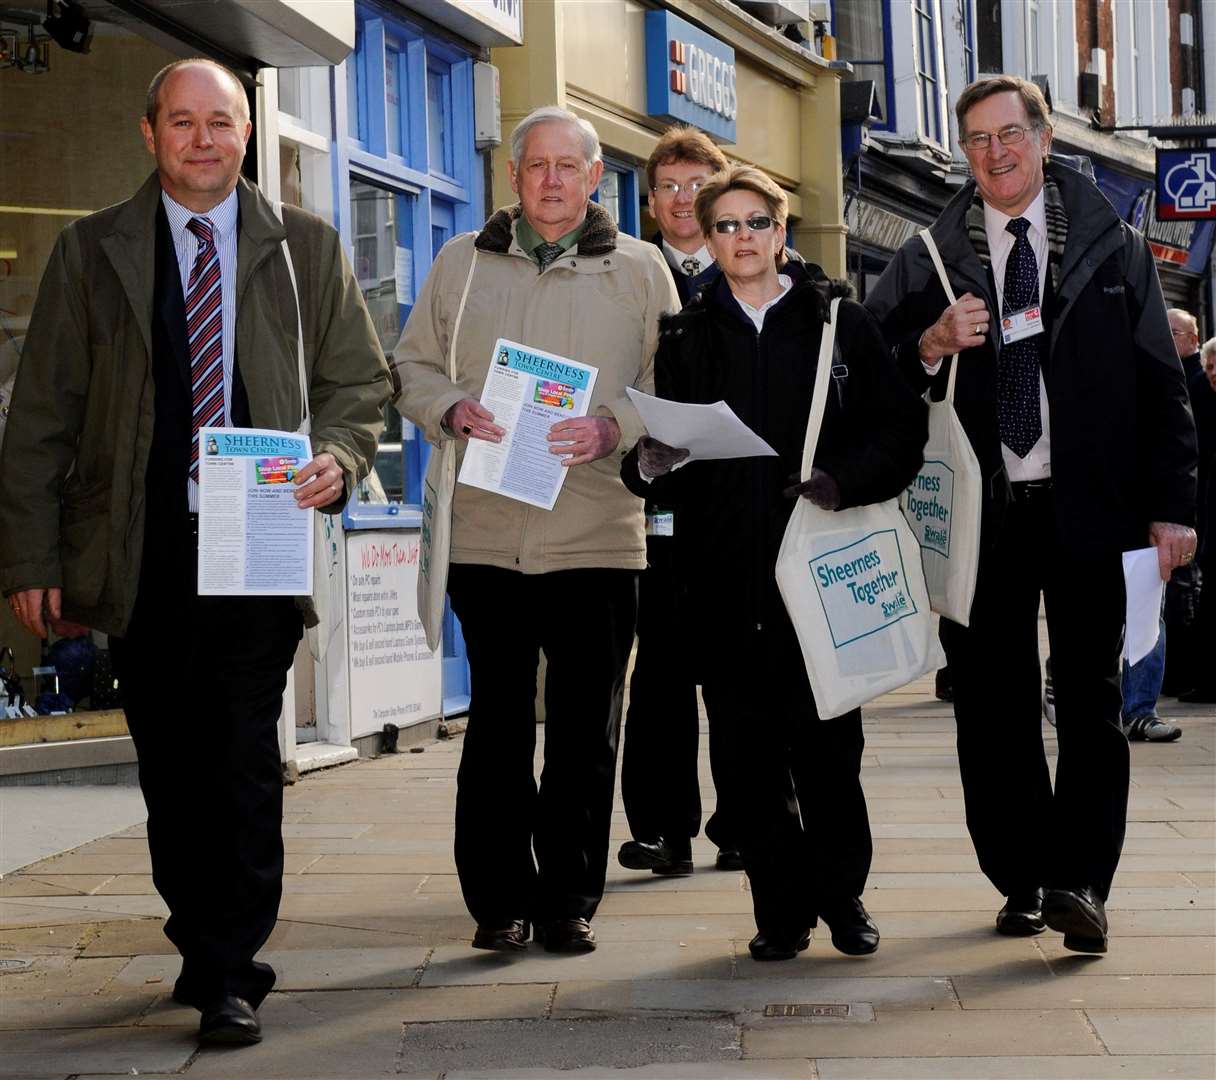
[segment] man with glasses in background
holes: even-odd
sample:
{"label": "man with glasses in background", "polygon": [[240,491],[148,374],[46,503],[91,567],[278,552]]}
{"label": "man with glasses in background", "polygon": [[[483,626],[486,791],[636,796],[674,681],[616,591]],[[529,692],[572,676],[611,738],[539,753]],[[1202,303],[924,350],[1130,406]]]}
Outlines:
{"label": "man with glasses in background", "polygon": [[[979,577],[968,627],[943,620],[943,636],[954,684],[957,742],[968,827],[983,871],[1007,900],[996,918],[997,931],[1013,936],[1060,930],[1066,948],[1091,954],[1107,951],[1105,904],[1123,844],[1129,783],[1129,747],[1120,722],[1120,656],[1125,618],[1121,552],[1156,545],[1161,578],[1194,558],[1196,442],[1183,373],[1174,349],[1154,261],[1143,237],[1125,224],[1090,179],[1049,157],[1052,132],[1046,101],[1033,82],[999,75],[970,84],[955,105],[961,140],[973,176],[930,228],[958,300],[949,303],[924,242],[916,236],[903,245],[866,301],[909,377],[940,395],[954,354],[959,354],[955,406],[980,461],[984,489]],[[1059,759],[1054,792],[1042,738],[1038,618],[1041,596],[1045,600],[1054,682]]]}
{"label": "man with glasses in background", "polygon": [[[691,841],[700,829],[702,813],[698,775],[699,721],[696,684],[681,653],[680,590],[673,565],[675,518],[670,508],[646,502],[647,567],[640,577],[637,640],[622,754],[622,797],[632,837],[621,846],[617,857],[623,867],[667,875],[684,875],[693,872]],[[682,306],[688,302],[696,279],[713,264],[693,211],[696,194],[711,175],[727,167],[727,159],[707,135],[690,125],[675,125],[661,135],[645,166],[649,187],[648,206],[659,228],[651,241],[660,247],[672,273]],[[722,870],[742,870],[735,825],[718,781],[725,765],[719,740],[710,735],[710,760],[719,806],[705,824],[706,835],[719,847],[715,865]]]}

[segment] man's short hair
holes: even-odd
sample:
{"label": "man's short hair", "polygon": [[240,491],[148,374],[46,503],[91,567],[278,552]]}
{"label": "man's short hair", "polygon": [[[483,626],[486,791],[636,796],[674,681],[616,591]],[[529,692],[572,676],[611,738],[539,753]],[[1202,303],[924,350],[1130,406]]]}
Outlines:
{"label": "man's short hair", "polygon": [[660,137],[646,163],[647,184],[650,191],[655,189],[657,166],[681,163],[704,164],[712,174],[727,169],[728,159],[703,131],[691,125],[678,124],[667,129]]}
{"label": "man's short hair", "polygon": [[722,196],[733,190],[744,190],[759,195],[765,203],[770,215],[778,225],[785,225],[788,217],[788,198],[779,185],[760,169],[745,165],[732,165],[710,177],[697,194],[694,206],[694,214],[703,234],[708,236],[713,226],[714,205]]}
{"label": "man's short hair", "polygon": [[602,158],[599,136],[592,125],[569,110],[556,106],[545,106],[535,109],[518,122],[510,136],[512,160],[517,170],[520,165],[527,137],[533,128],[544,123],[557,121],[569,124],[576,128],[582,140],[586,163],[590,166]]}
{"label": "man's short hair", "polygon": [[1013,92],[1019,95],[1031,122],[1032,129],[1052,131],[1052,125],[1046,100],[1042,92],[1036,84],[1028,80],[1012,75],[998,75],[981,78],[974,81],[964,88],[956,103],[955,109],[960,138],[966,135],[965,117],[968,111],[980,101],[999,93]]}
{"label": "man's short hair", "polygon": [[1178,308],[1169,308],[1167,311],[1167,317],[1172,317],[1184,321],[1190,329],[1191,334],[1198,338],[1199,331],[1198,322],[1195,316],[1184,309]]}
{"label": "man's short hair", "polygon": [[1204,342],[1201,347],[1201,357],[1206,362],[1209,358],[1216,357],[1216,336]]}
{"label": "man's short hair", "polygon": [[186,66],[203,65],[215,68],[230,79],[237,91],[241,117],[245,123],[250,120],[248,101],[244,85],[234,72],[216,61],[202,57],[194,57],[175,61],[161,68],[153,78],[147,90],[145,115],[150,126],[155,127],[159,106],[159,94],[165,80],[177,70]]}

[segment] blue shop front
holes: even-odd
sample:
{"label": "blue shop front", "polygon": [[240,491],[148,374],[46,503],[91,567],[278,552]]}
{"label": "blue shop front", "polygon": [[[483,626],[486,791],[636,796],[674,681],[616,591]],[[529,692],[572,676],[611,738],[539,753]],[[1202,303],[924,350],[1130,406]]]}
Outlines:
{"label": "blue shop front", "polygon": [[[344,243],[386,356],[392,353],[433,260],[444,243],[458,233],[479,228],[487,216],[485,156],[495,137],[485,118],[497,118],[497,74],[488,66],[489,48],[522,42],[522,5],[515,0],[420,0],[414,3],[357,3],[354,52],[332,75],[328,116],[322,91],[314,95],[326,146],[309,141],[309,125],[290,110],[310,97],[307,86],[280,88],[280,124],[297,142],[283,159],[286,192],[294,175],[306,208],[329,213]],[[421,487],[431,448],[389,403],[373,473],[360,486],[328,536],[328,590],[312,678],[314,726],[309,730],[307,710],[298,708],[297,741],[335,750],[340,761],[354,749],[376,751],[386,724],[402,729],[465,711],[469,698],[468,668],[459,622],[447,611],[441,650],[430,651],[417,615],[415,594],[420,544]],[[314,756],[301,744],[301,760]],[[311,199],[307,170],[313,168]],[[328,178],[316,173],[328,165]]]}

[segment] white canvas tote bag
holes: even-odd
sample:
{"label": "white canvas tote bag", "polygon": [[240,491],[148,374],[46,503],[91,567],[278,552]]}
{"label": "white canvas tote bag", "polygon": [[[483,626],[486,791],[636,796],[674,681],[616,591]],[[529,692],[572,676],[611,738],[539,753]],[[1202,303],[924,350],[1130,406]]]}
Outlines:
{"label": "white canvas tote bag", "polygon": [[[921,557],[932,610],[967,627],[974,597],[979,558],[982,481],[978,459],[953,406],[958,366],[958,353],[952,358],[944,400],[937,402],[929,401],[929,435],[920,472],[900,498],[900,506],[921,547]],[[957,301],[931,233],[926,229],[920,233],[933,261],[950,304]]]}
{"label": "white canvas tote bag", "polygon": [[[932,622],[918,544],[895,499],[847,510],[827,511],[800,497],[788,522],[776,564],[776,582],[798,636],[819,716],[824,719],[838,716],[943,665],[944,659]],[[809,478],[823,422],[839,303],[833,299],[828,322],[823,330],[801,470],[803,481]]]}
{"label": "white canvas tote bag", "polygon": [[[456,479],[457,440],[447,438],[441,446],[432,450],[423,486],[423,500],[417,597],[419,618],[424,628],[428,647],[433,651],[438,650],[441,640],[450,554],[452,502]],[[475,246],[455,319],[448,349],[448,373],[450,381],[456,383],[455,358],[460,328],[478,256]]]}

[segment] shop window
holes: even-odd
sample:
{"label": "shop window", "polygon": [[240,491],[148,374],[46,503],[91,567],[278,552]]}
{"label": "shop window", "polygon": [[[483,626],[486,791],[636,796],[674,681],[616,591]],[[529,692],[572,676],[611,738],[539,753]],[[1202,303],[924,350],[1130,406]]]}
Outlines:
{"label": "shop window", "polygon": [[853,71],[844,75],[846,79],[873,80],[877,94],[880,120],[879,127],[886,126],[888,115],[888,84],[890,69],[886,62],[887,50],[885,42],[886,24],[884,13],[884,0],[834,0],[832,8],[832,21],[833,33],[837,40],[838,56],[852,65]]}
{"label": "shop window", "polygon": [[287,68],[278,70],[278,106],[280,114],[289,118],[293,125],[328,138],[333,134],[330,113],[330,89],[331,69],[327,67]]}
{"label": "shop window", "polygon": [[638,192],[636,172],[632,167],[605,159],[602,177],[593,197],[610,215],[620,231],[635,236],[639,236]]}
{"label": "shop window", "polygon": [[968,83],[975,80],[978,75],[976,51],[974,0],[956,0],[956,18],[961,31],[961,42],[963,53],[965,77]]}
{"label": "shop window", "polygon": [[450,66],[432,61],[427,64],[427,99],[428,163],[430,171],[450,176],[454,173],[452,157],[452,94]]}
{"label": "shop window", "polygon": [[362,22],[357,22],[354,49],[345,62],[347,89],[347,132],[350,138],[362,142],[366,140],[367,120],[367,98],[366,45],[364,28]]}
{"label": "shop window", "polygon": [[332,174],[328,145],[322,148],[280,136],[280,182],[283,201],[313,213],[328,221],[333,220]]}

